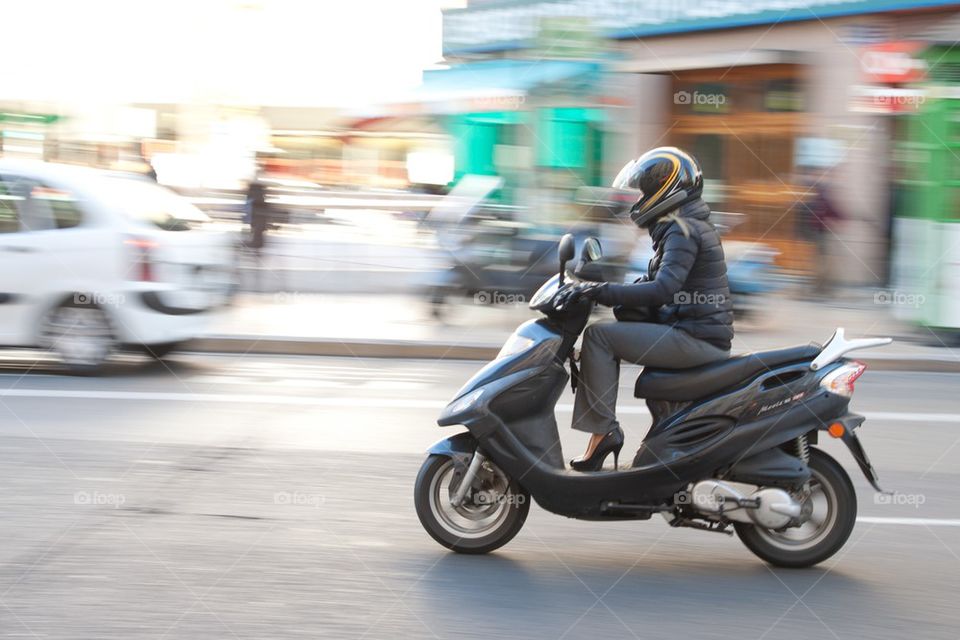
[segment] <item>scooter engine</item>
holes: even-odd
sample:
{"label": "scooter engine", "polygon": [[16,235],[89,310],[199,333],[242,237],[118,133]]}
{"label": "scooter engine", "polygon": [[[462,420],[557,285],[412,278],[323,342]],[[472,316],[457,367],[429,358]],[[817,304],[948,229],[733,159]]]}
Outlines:
{"label": "scooter engine", "polygon": [[727,520],[751,523],[774,530],[802,523],[803,505],[782,488],[762,488],[748,484],[711,479],[694,484],[688,492],[688,503],[694,510],[710,519],[722,518]]}

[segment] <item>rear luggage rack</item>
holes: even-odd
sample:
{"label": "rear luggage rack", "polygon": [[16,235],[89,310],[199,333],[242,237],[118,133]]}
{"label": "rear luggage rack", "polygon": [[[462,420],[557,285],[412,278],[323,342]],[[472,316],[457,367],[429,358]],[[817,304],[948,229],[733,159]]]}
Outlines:
{"label": "rear luggage rack", "polygon": [[844,328],[839,327],[810,365],[811,370],[816,371],[840,358],[848,352],[860,349],[886,345],[892,342],[892,338],[879,338],[845,339]]}

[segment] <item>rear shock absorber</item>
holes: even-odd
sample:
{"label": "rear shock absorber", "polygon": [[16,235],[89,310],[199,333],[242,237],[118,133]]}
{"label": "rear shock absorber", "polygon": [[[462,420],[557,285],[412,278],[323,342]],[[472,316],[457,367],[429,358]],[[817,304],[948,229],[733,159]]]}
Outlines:
{"label": "rear shock absorber", "polygon": [[796,454],[805,464],[809,462],[810,454],[808,440],[806,435],[801,435],[795,439]]}

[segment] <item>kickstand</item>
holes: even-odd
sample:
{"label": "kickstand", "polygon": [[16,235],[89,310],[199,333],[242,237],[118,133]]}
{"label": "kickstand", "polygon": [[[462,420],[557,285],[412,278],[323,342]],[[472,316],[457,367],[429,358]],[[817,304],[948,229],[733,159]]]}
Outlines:
{"label": "kickstand", "polygon": [[570,384],[572,392],[575,394],[579,385],[580,371],[572,352],[569,358],[571,373]]}

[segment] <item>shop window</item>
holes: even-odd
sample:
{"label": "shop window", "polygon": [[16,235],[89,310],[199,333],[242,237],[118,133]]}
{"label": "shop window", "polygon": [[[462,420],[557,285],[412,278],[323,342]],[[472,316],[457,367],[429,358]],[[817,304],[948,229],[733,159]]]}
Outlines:
{"label": "shop window", "polygon": [[11,233],[19,230],[19,207],[24,198],[17,196],[8,182],[0,177],[0,233]]}
{"label": "shop window", "polygon": [[[945,119],[946,121],[946,138],[945,142],[952,143],[960,143],[960,113],[948,113]],[[937,142],[941,142],[938,139]]]}
{"label": "shop window", "polygon": [[949,62],[939,61],[934,63],[930,71],[929,75],[934,81],[946,83],[960,83],[960,63],[954,62]]}
{"label": "shop window", "polygon": [[548,117],[542,120],[540,132],[537,157],[539,166],[553,168],[567,168],[576,169],[584,166],[584,161],[586,130],[586,123],[581,121],[557,119]]}
{"label": "shop window", "polygon": [[946,207],[944,207],[940,219],[944,221],[955,221],[960,220],[960,187],[952,187],[947,190],[948,195],[947,200]]}
{"label": "shop window", "polygon": [[766,82],[764,87],[763,104],[764,110],[772,112],[801,112],[805,110],[804,93],[794,79],[774,79]]}
{"label": "shop window", "polygon": [[724,141],[722,136],[717,134],[706,134],[695,137],[692,147],[692,153],[701,166],[705,180],[725,180],[725,175],[723,159],[723,153]]}

